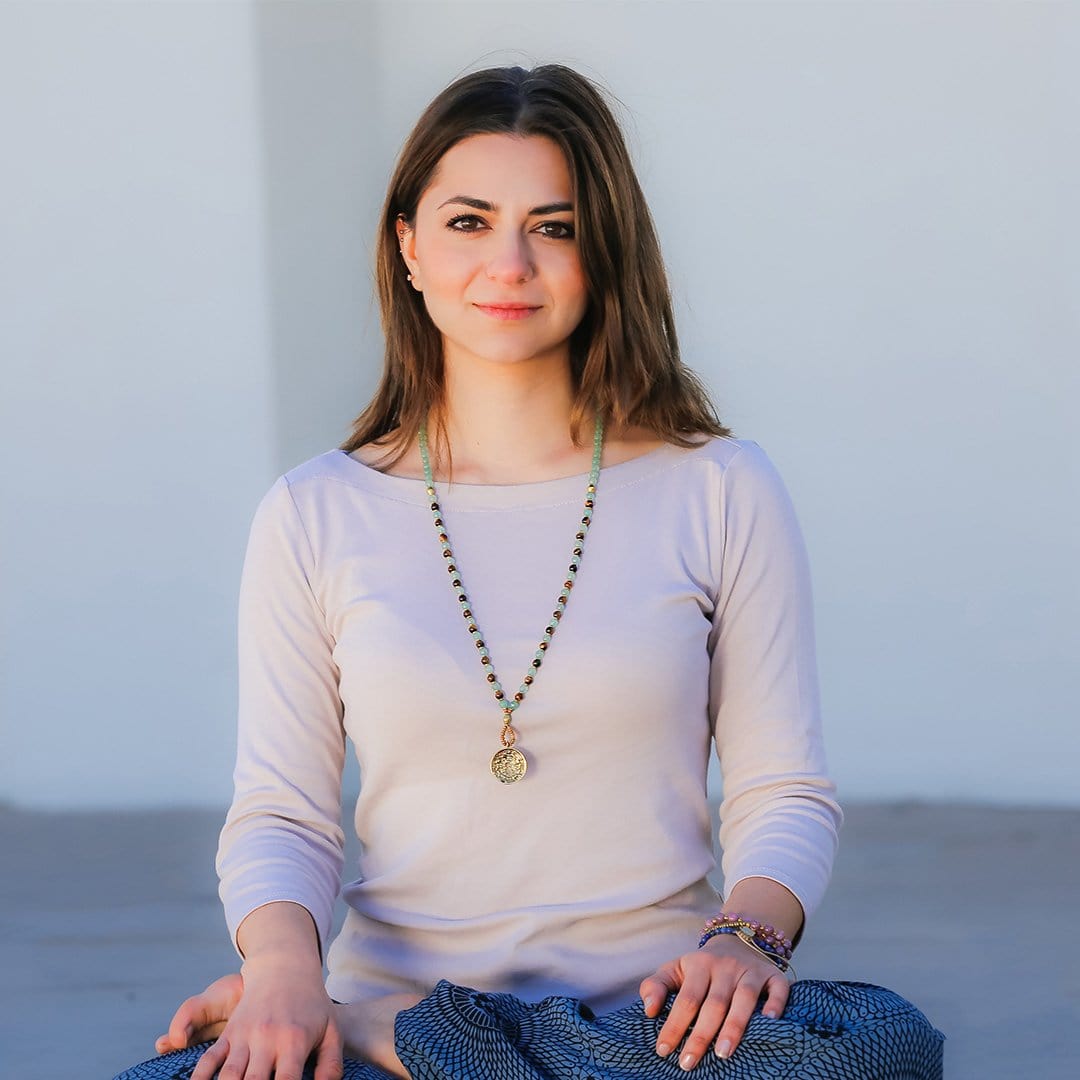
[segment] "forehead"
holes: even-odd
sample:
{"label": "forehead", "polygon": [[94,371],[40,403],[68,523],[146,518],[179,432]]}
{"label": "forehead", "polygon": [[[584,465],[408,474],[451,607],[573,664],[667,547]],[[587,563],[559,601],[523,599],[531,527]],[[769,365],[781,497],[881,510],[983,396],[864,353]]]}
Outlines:
{"label": "forehead", "polygon": [[571,200],[572,180],[564,154],[554,141],[544,136],[520,136],[504,134],[481,134],[467,137],[450,148],[443,156],[420,201],[429,203],[456,195],[467,195],[498,204],[519,200],[539,203]]}

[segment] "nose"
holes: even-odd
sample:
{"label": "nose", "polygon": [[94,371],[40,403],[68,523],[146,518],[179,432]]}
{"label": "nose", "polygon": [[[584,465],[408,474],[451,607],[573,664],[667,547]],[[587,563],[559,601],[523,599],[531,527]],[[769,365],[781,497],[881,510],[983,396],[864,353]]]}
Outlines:
{"label": "nose", "polygon": [[507,284],[515,284],[528,280],[533,275],[534,267],[526,238],[516,230],[505,230],[501,236],[497,234],[492,237],[493,245],[487,267],[487,275],[491,280]]}

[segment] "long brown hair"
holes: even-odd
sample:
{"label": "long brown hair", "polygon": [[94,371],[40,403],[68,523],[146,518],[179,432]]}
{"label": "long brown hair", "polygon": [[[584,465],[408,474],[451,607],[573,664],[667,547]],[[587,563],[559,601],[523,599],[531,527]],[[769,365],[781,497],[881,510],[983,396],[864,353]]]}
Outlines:
{"label": "long brown hair", "polygon": [[493,133],[549,137],[563,150],[571,174],[580,260],[588,291],[587,312],[570,339],[570,363],[575,392],[570,431],[578,443],[583,419],[595,410],[610,424],[642,426],[667,442],[688,447],[697,441],[692,436],[731,434],[720,422],[701,382],[680,360],[669,287],[652,218],[617,122],[601,91],[587,78],[564,65],[550,64],[527,70],[520,67],[492,68],[469,74],[454,82],[430,103],[406,141],[389,184],[377,242],[376,274],[385,344],[384,369],[379,387],[341,448],[348,452],[393,433],[384,464],[392,464],[403,456],[430,410],[441,405],[443,368],[441,335],[426,312],[422,296],[409,286],[398,253],[397,220],[400,214],[412,227],[419,201],[443,155],[455,144],[472,135]]}

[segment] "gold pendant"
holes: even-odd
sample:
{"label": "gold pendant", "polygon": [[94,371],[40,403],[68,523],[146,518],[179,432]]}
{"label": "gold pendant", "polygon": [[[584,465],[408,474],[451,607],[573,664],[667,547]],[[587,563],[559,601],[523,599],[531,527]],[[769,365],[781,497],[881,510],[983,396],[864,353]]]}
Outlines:
{"label": "gold pendant", "polygon": [[505,784],[515,783],[524,777],[527,767],[526,757],[516,748],[509,746],[501,749],[493,755],[490,764],[491,770],[496,779]]}

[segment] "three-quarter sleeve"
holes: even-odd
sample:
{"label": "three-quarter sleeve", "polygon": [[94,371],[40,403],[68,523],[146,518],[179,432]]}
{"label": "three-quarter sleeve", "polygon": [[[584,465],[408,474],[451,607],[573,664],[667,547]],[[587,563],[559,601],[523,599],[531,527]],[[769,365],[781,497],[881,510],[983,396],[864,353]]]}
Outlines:
{"label": "three-quarter sleeve", "polygon": [[789,495],[777,471],[761,448],[748,441],[727,465],[721,485],[719,579],[710,635],[710,707],[723,784],[719,836],[726,893],[746,877],[767,877],[787,887],[800,902],[807,918],[819,904],[830,876],[842,816],[827,772],[822,738],[809,565],[804,542]]}
{"label": "three-quarter sleeve", "polygon": [[345,740],[333,644],[314,586],[316,561],[286,478],[281,477],[261,501],[251,527],[241,580],[238,623],[239,671],[238,737],[233,800],[220,839],[217,860],[221,897],[234,943],[239,925],[250,912],[272,901],[292,901],[308,909],[314,921],[322,951],[327,944],[343,861],[340,796]]}

